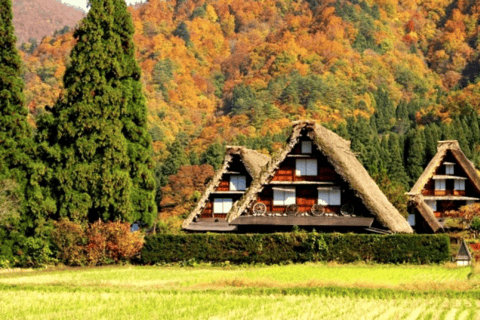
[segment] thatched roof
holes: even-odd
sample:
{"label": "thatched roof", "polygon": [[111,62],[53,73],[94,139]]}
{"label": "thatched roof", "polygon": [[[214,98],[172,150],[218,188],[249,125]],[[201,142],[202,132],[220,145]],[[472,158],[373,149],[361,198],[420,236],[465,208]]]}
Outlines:
{"label": "thatched roof", "polygon": [[412,233],[413,231],[407,221],[402,217],[398,211],[388,200],[350,149],[350,142],[342,138],[336,134],[313,121],[297,121],[293,123],[293,130],[288,144],[284,150],[276,157],[269,162],[260,175],[252,184],[246,194],[232,207],[227,218],[229,222],[233,221],[249,208],[256,199],[259,192],[268,184],[275,174],[275,171],[298,142],[302,135],[302,130],[306,129],[310,138],[314,141],[318,148],[333,166],[335,170],[348,184],[372,214],[385,227],[394,232],[407,233]]}
{"label": "thatched roof", "polygon": [[412,188],[407,194],[410,198],[410,200],[416,207],[430,226],[434,232],[443,231],[436,218],[432,210],[426,205],[425,200],[421,195],[422,191],[427,183],[433,178],[438,167],[439,167],[446,162],[444,160],[449,151],[453,156],[459,165],[467,175],[468,178],[478,191],[480,192],[480,178],[472,162],[463,153],[457,140],[448,140],[444,141],[438,141],[437,149],[437,153],[431,160],[420,177]]}
{"label": "thatched roof", "polygon": [[421,215],[434,233],[441,232],[445,231],[444,230],[442,226],[438,220],[435,216],[433,210],[426,204],[425,200],[421,194],[417,194],[417,195],[411,197],[410,200],[411,202]]}
{"label": "thatched roof", "polygon": [[469,180],[475,185],[476,189],[480,192],[480,178],[472,162],[468,160],[468,159],[462,151],[457,140],[447,140],[445,141],[438,141],[437,150],[436,154],[429,163],[422,174],[417,181],[408,194],[409,195],[413,195],[420,194],[425,186],[434,175],[438,167],[442,165],[445,162],[443,161],[449,150],[457,161],[457,162],[465,172]]}
{"label": "thatched roof", "polygon": [[259,174],[262,168],[270,159],[270,157],[257,152],[258,151],[251,150],[241,146],[227,146],[225,158],[221,168],[217,170],[202,196],[195,207],[183,223],[183,228],[187,228],[196,216],[201,213],[201,212],[205,206],[210,195],[220,183],[223,175],[228,169],[235,155],[239,156],[247,171],[254,180]]}

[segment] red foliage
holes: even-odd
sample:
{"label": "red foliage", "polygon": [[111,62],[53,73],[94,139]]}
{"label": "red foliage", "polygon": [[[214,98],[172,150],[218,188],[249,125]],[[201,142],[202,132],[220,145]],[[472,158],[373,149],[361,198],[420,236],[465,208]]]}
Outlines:
{"label": "red foliage", "polygon": [[127,261],[133,258],[139,254],[143,245],[143,235],[139,232],[130,233],[130,223],[110,222],[104,223],[100,221],[88,226],[85,231],[81,225],[67,220],[62,220],[54,223],[55,228],[52,234],[52,239],[58,250],[58,258],[64,263],[68,265],[101,265],[115,263],[122,261]]}
{"label": "red foliage", "polygon": [[480,243],[473,243],[469,244],[470,248],[474,251],[480,251]]}

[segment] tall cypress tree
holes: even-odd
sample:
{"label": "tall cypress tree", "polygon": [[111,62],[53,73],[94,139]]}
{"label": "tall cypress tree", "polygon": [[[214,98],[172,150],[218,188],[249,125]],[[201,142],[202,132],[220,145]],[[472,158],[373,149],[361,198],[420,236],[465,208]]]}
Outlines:
{"label": "tall cypress tree", "polygon": [[148,131],[147,120],[147,110],[146,101],[142,91],[142,84],[140,80],[141,70],[135,58],[135,49],[133,40],[134,30],[133,22],[130,14],[127,10],[127,6],[124,0],[115,0],[116,9],[114,15],[116,31],[120,36],[121,45],[124,51],[121,61],[123,69],[123,75],[121,76],[122,88],[125,103],[122,109],[121,120],[123,124],[123,134],[127,141],[130,175],[132,182],[131,195],[132,213],[128,220],[133,221],[141,220],[150,225],[154,222],[157,214],[157,210],[155,202],[155,183],[153,170],[155,166],[152,157],[153,151],[152,147],[151,136]]}
{"label": "tall cypress tree", "polygon": [[140,71],[134,59],[133,34],[133,25],[123,0],[91,0],[89,12],[73,35],[78,40],[71,53],[71,61],[64,76],[65,91],[53,108],[51,113],[39,121],[39,131],[46,162],[50,163],[50,173],[49,190],[56,203],[56,217],[67,217],[75,221],[116,220],[131,221],[142,220],[150,225],[154,221],[156,210],[154,199],[154,184],[150,154],[151,142],[146,130],[146,117],[145,102],[139,81]]}
{"label": "tall cypress tree", "polygon": [[16,48],[16,39],[12,22],[13,17],[11,0],[0,0],[0,179],[4,179],[8,178],[17,180],[18,183],[23,183],[20,181],[24,176],[25,168],[31,160],[26,153],[32,148],[31,133],[31,128],[27,121],[27,110],[24,106],[24,98],[23,91],[24,85],[21,75],[21,60]]}

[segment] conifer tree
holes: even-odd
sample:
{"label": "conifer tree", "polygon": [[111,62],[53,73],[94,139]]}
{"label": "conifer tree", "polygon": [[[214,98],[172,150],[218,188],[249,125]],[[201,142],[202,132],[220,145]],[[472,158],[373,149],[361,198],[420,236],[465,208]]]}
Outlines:
{"label": "conifer tree", "polygon": [[73,35],[78,40],[71,53],[71,61],[64,76],[64,92],[53,108],[51,113],[39,121],[39,136],[42,141],[44,160],[50,164],[50,172],[49,191],[56,204],[56,217],[65,217],[81,222],[104,220],[142,221],[148,224],[152,224],[156,214],[154,199],[155,186],[152,173],[151,142],[146,130],[146,118],[145,102],[139,81],[140,71],[134,57],[132,21],[123,0],[91,0],[89,12]]}
{"label": "conifer tree", "polygon": [[415,183],[418,178],[422,173],[424,169],[425,155],[425,148],[422,137],[421,132],[411,129],[407,136],[407,141],[406,143],[407,147],[406,166],[406,170],[409,176],[412,183]]}
{"label": "conifer tree", "polygon": [[129,160],[129,165],[130,177],[132,181],[131,195],[132,215],[126,220],[133,221],[137,221],[141,220],[148,224],[152,224],[157,215],[157,211],[155,203],[155,184],[153,171],[154,165],[152,158],[153,151],[152,146],[151,137],[148,131],[147,118],[147,110],[146,101],[142,91],[142,84],[140,80],[141,70],[135,58],[135,48],[133,40],[134,30],[133,22],[124,0],[115,0],[116,8],[114,13],[114,17],[116,32],[120,35],[120,39],[123,50],[123,56],[120,61],[123,68],[123,75],[121,76],[122,88],[125,103],[120,118],[123,124],[123,134],[127,141],[127,148]]}
{"label": "conifer tree", "polygon": [[390,133],[388,140],[389,152],[390,158],[390,162],[388,168],[388,174],[391,180],[400,183],[408,188],[409,184],[408,183],[409,179],[405,171],[403,164],[398,135],[394,133]]}
{"label": "conifer tree", "polygon": [[437,151],[437,144],[439,139],[440,141],[440,130],[438,126],[434,123],[432,123],[425,127],[425,159],[427,164],[435,155]]}
{"label": "conifer tree", "polygon": [[[27,110],[24,106],[24,98],[23,91],[24,85],[21,75],[21,60],[16,48],[16,38],[14,34],[12,7],[11,0],[0,0],[0,179],[12,178],[10,179],[20,180],[24,177],[25,168],[31,160],[26,152],[31,151],[32,146],[30,126],[27,121]],[[23,182],[17,181],[18,184]]]}

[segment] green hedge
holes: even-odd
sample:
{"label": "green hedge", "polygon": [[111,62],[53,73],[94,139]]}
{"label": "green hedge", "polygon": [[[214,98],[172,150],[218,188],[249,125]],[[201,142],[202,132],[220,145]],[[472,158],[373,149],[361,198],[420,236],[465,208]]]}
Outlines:
{"label": "green hedge", "polygon": [[381,263],[409,263],[420,264],[444,262],[450,260],[450,243],[447,235],[388,235],[342,234],[301,233],[249,234],[186,234],[180,235],[164,234],[148,236],[142,251],[141,261],[146,264],[178,262],[192,260],[217,263],[228,261],[235,264],[248,263],[256,263],[275,264],[287,261],[297,262],[318,261],[336,261],[342,263],[361,261]]}

